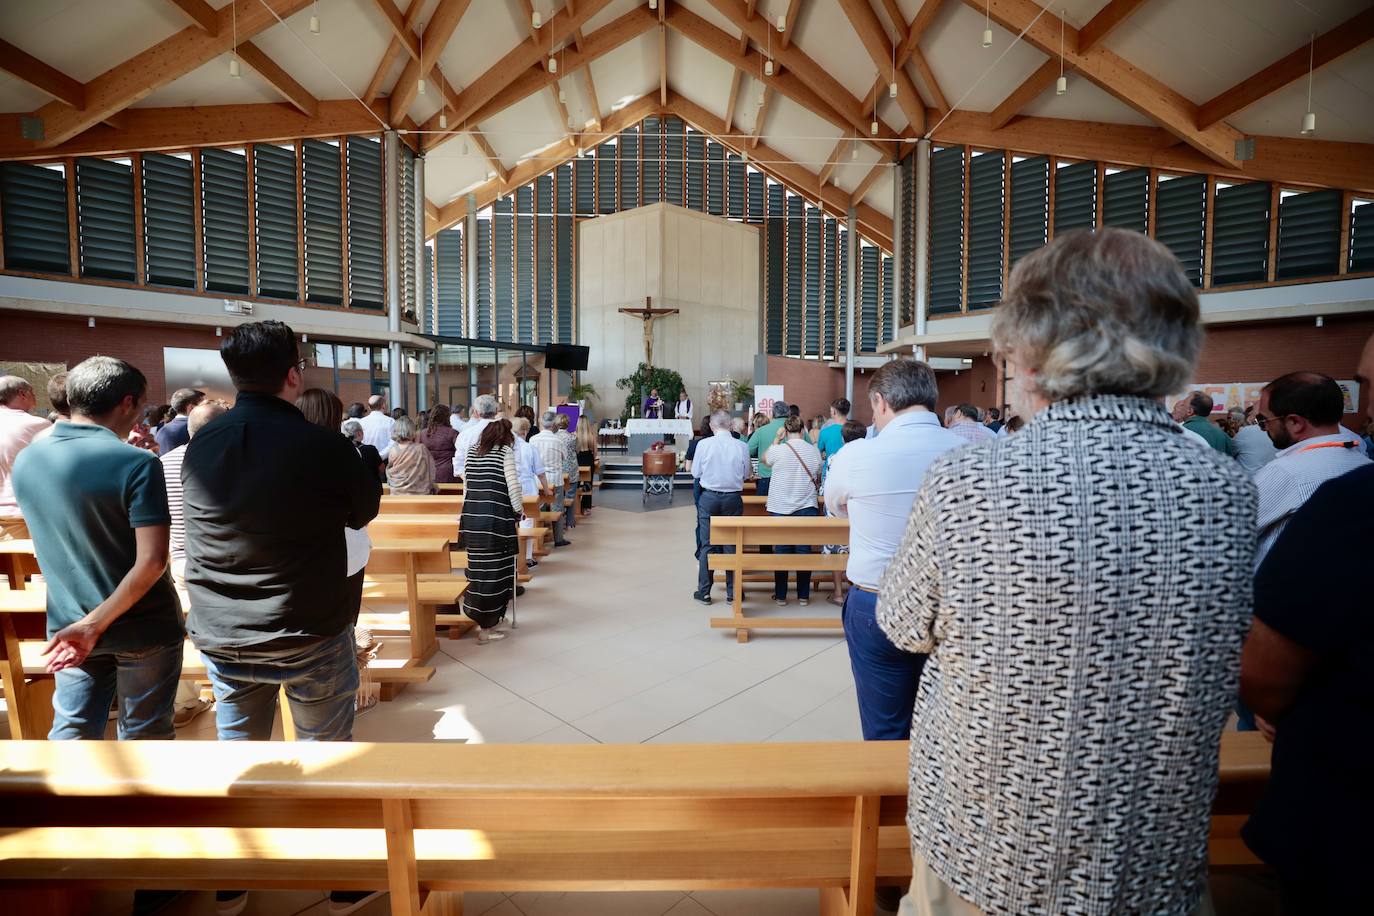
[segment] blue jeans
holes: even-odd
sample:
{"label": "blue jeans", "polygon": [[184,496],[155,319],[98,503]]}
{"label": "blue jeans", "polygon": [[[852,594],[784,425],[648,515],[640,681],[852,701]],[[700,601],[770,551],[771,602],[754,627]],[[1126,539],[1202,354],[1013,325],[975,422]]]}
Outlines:
{"label": "blue jeans", "polygon": [[760,496],[764,496],[768,495],[771,476],[766,477],[761,476],[756,479],[756,495]]}
{"label": "blue jeans", "polygon": [[[710,521],[712,516],[743,516],[743,501],[740,493],[724,493],[703,489],[697,504],[697,556],[699,563],[697,594],[708,595],[712,587],[712,572],[709,568],[709,555],[713,553],[733,552],[733,547],[713,546],[710,541]],[[733,597],[734,577],[732,572],[727,572],[726,581],[727,597]]]}
{"label": "blue jeans", "polygon": [[202,653],[216,700],[218,740],[270,740],[279,689],[284,687],[299,741],[351,741],[359,679],[352,627],[347,627],[338,636],[283,650],[221,649]]}
{"label": "blue jeans", "polygon": [[893,645],[877,623],[875,615],[877,594],[852,586],[846,595],[842,617],[856,689],[862,732],[865,740],[908,740],[919,679],[927,656],[905,652]]}
{"label": "blue jeans", "polygon": [[[797,593],[799,599],[810,599],[811,572],[807,571],[797,571]],[[779,599],[786,599],[788,592],[788,573],[784,571],[774,572],[775,580],[775,589],[774,598]],[[775,545],[773,550],[774,554],[809,554],[813,552],[813,547],[809,545]],[[785,517],[812,517],[819,516],[819,509],[815,507],[806,507],[790,514]],[[769,512],[769,516],[783,516],[786,514]]]}
{"label": "blue jeans", "polygon": [[173,739],[175,735],[173,720],[176,692],[182,668],[183,644],[179,641],[172,645],[129,651],[102,651],[98,646],[80,666],[59,671],[55,674],[54,720],[49,740],[100,740],[104,735],[112,702],[119,700],[118,735],[120,740]]}

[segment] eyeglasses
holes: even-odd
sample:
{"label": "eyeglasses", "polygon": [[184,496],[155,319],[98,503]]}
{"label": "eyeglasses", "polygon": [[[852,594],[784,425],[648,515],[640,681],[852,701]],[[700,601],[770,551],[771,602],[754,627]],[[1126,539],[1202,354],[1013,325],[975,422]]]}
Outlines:
{"label": "eyeglasses", "polygon": [[1257,414],[1255,418],[1256,424],[1262,427],[1264,427],[1270,422],[1284,419],[1284,417],[1266,417],[1261,414]]}
{"label": "eyeglasses", "polygon": [[307,366],[308,360],[307,358],[301,358],[296,361],[296,367],[299,371],[303,372]]}

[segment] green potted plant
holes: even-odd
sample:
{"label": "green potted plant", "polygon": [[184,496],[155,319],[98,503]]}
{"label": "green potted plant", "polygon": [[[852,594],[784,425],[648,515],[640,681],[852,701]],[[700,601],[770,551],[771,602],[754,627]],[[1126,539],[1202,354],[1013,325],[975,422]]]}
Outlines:
{"label": "green potted plant", "polygon": [[754,393],[754,389],[751,383],[745,382],[736,382],[732,385],[736,411],[743,411],[747,402],[752,400]]}
{"label": "green potted plant", "polygon": [[599,394],[593,384],[579,382],[570,386],[568,398],[570,402],[577,402],[586,413],[588,403],[599,398]]}

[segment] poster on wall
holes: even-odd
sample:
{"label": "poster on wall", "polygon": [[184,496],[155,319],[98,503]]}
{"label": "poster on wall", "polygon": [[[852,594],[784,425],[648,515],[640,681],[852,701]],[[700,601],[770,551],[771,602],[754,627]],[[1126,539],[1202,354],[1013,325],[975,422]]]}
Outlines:
{"label": "poster on wall", "polygon": [[[1266,382],[1233,382],[1229,383],[1194,383],[1184,394],[1166,399],[1166,406],[1171,408],[1180,399],[1193,391],[1201,391],[1213,399],[1212,416],[1224,414],[1231,408],[1244,408],[1250,405],[1258,405]],[[1343,413],[1357,413],[1360,400],[1360,386],[1357,380],[1335,380],[1343,395]]]}
{"label": "poster on wall", "polygon": [[1341,388],[1343,396],[1343,412],[1348,414],[1357,412],[1360,398],[1360,387],[1358,381],[1352,380],[1337,380],[1337,384]]}
{"label": "poster on wall", "polygon": [[760,385],[755,387],[755,411],[760,412],[771,418],[774,403],[784,400],[784,386],[778,385]]}

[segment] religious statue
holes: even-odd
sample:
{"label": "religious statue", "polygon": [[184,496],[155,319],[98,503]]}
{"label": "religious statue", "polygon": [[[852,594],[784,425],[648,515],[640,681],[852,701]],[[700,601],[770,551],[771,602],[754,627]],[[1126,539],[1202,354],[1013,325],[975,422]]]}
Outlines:
{"label": "religious statue", "polygon": [[651,370],[653,366],[653,324],[657,319],[676,314],[680,311],[675,308],[653,308],[651,304],[651,297],[646,296],[644,308],[619,308],[620,313],[639,317],[643,322],[643,336],[645,351],[645,362]]}

